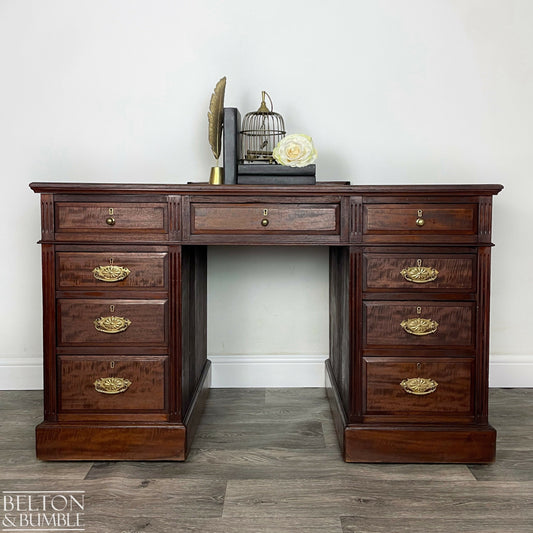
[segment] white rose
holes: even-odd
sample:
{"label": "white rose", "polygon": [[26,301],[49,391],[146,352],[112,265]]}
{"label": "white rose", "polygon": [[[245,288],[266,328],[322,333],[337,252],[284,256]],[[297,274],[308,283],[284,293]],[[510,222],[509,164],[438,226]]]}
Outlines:
{"label": "white rose", "polygon": [[317,152],[313,144],[312,138],[306,135],[300,134],[291,134],[284,137],[273,150],[273,156],[276,161],[282,165],[293,167],[303,167],[314,163],[317,157]]}

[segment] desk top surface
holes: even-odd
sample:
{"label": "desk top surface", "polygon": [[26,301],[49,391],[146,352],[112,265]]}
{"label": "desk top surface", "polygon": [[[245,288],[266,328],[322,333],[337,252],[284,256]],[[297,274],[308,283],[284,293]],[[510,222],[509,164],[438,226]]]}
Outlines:
{"label": "desk top surface", "polygon": [[335,182],[318,182],[314,185],[295,185],[291,186],[269,185],[210,185],[206,183],[166,184],[136,183],[88,183],[66,182],[36,182],[30,183],[30,188],[37,193],[74,194],[96,194],[100,193],[113,194],[160,194],[183,195],[191,194],[200,195],[240,195],[244,196],[265,195],[294,195],[299,196],[332,194],[337,195],[382,195],[386,196],[395,195],[458,195],[495,195],[503,189],[503,185],[495,184],[466,184],[392,185],[352,185],[347,182],[337,181]]}

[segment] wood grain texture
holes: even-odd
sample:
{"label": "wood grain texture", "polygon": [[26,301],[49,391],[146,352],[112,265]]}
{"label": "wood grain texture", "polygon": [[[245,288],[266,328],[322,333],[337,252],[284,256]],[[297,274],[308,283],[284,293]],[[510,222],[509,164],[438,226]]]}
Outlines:
{"label": "wood grain texture", "polygon": [[[168,342],[168,300],[84,299],[79,299],[60,299],[57,304],[58,310],[58,344],[64,346],[84,345],[91,346],[125,346],[134,345],[139,346],[154,345],[165,346]],[[130,320],[131,324],[126,330],[116,333],[107,333],[99,331],[95,328],[94,321],[100,317],[117,316]],[[113,305],[115,310],[110,310]]]}
{"label": "wood grain texture", "polygon": [[[168,254],[164,252],[158,252],[146,253],[142,251],[132,252],[116,250],[115,252],[60,252],[56,253],[57,290],[77,289],[97,289],[103,291],[126,289],[168,289]],[[125,279],[118,281],[101,281],[95,277],[93,270],[100,266],[106,266],[111,265],[127,268],[130,272]]]}
{"label": "wood grain texture", "polygon": [[[57,202],[55,206],[55,232],[71,232],[76,233],[102,231],[117,233],[126,232],[140,232],[145,231],[166,233],[168,229],[168,208],[167,204],[145,203],[125,203],[118,200],[102,203],[76,202]],[[109,225],[106,221],[109,217],[114,219],[113,225]]]}
{"label": "wood grain texture", "polygon": [[[452,204],[427,204],[423,202],[418,202],[411,204],[384,204],[366,205],[364,209],[363,222],[363,232],[369,234],[386,234],[409,233],[421,236],[432,233],[447,234],[475,234],[477,230],[477,204],[468,205]],[[416,224],[416,220],[420,218],[424,220],[424,224],[420,226]],[[422,216],[417,215],[422,210]]]}
{"label": "wood grain texture", "polygon": [[[339,234],[339,205],[287,204],[259,204],[255,205],[243,204],[199,204],[191,204],[191,235],[197,234],[222,233],[253,233],[257,234],[270,233],[302,233],[306,234],[313,233]],[[262,225],[264,220],[268,225]]]}
{"label": "wood grain texture", "polygon": [[[364,357],[365,389],[366,393],[364,414],[401,415],[408,419],[425,415],[426,420],[457,414],[473,416],[473,359],[456,359],[446,358],[412,359],[388,357]],[[431,379],[439,383],[434,393],[420,396],[408,393],[399,385],[403,380],[417,377]]]}
{"label": "wood grain texture", "polygon": [[[390,289],[400,289],[408,291],[426,292],[447,289],[475,292],[476,267],[475,254],[465,255],[460,248],[456,254],[446,256],[442,254],[426,254],[422,253],[392,254],[370,253],[364,254],[363,277],[364,275],[363,290]],[[433,281],[422,283],[410,282],[401,274],[402,270],[417,266],[418,259],[423,267],[431,268],[438,270],[438,277]]]}
{"label": "wood grain texture", "polygon": [[[59,356],[59,378],[60,410],[65,411],[129,411],[166,410],[167,368],[167,357],[161,356],[142,357],[136,356],[120,356],[116,357],[104,356]],[[120,377],[128,380],[132,383],[125,391],[117,394],[105,394],[97,391],[95,387],[95,381],[107,377]]]}
{"label": "wood grain texture", "polygon": [[[364,330],[364,342],[367,347],[389,346],[414,347],[432,346],[437,347],[456,346],[471,347],[474,343],[473,327],[475,320],[475,307],[473,303],[463,302],[452,303],[446,302],[379,302],[365,301],[363,308],[365,329]],[[429,319],[438,322],[438,328],[435,333],[419,336],[407,333],[401,326],[402,321],[419,317]],[[417,307],[421,307],[421,313],[417,314]]]}

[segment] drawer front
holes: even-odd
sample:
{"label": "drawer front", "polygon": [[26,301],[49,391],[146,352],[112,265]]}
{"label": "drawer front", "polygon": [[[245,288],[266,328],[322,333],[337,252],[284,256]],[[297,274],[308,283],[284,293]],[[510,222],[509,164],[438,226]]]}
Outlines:
{"label": "drawer front", "polygon": [[242,204],[230,203],[222,204],[192,203],[191,208],[191,216],[190,227],[191,235],[212,234],[251,234],[255,235],[270,234],[317,234],[340,235],[340,204]]}
{"label": "drawer front", "polygon": [[101,237],[118,233],[147,232],[152,233],[168,233],[168,207],[166,203],[138,203],[112,202],[107,203],[57,202],[55,206],[55,233],[70,232],[98,232]]}
{"label": "drawer front", "polygon": [[477,231],[477,204],[425,204],[411,203],[409,204],[368,204],[364,206],[364,218],[363,233],[370,235],[416,235],[420,236],[441,235],[475,235]]}
{"label": "drawer front", "polygon": [[97,288],[103,290],[111,290],[124,287],[139,289],[166,289],[168,276],[168,253],[137,253],[93,253],[71,252],[59,252],[56,254],[57,260],[57,288],[61,290],[80,288]]}
{"label": "drawer front", "polygon": [[165,410],[165,401],[167,356],[110,357],[88,356],[59,356],[59,379],[60,411],[87,410],[110,411],[118,410],[123,411]]}
{"label": "drawer front", "polygon": [[431,358],[422,360],[379,357],[366,357],[364,361],[364,378],[366,382],[366,399],[365,414],[398,415],[404,414],[453,415],[471,415],[473,411],[473,359],[464,358],[452,359]]}
{"label": "drawer front", "polygon": [[474,343],[475,307],[475,302],[402,302],[364,302],[365,346],[421,346],[448,347],[452,346],[465,347],[472,347]]}
{"label": "drawer front", "polygon": [[58,320],[58,344],[62,346],[87,345],[103,346],[154,345],[161,346],[167,344],[167,319],[168,309],[167,300],[131,300],[59,299],[57,304]]}
{"label": "drawer front", "polygon": [[442,255],[432,254],[385,254],[369,253],[364,255],[364,290],[399,289],[422,291],[437,289],[453,289],[463,291],[475,291],[476,256],[472,254]]}

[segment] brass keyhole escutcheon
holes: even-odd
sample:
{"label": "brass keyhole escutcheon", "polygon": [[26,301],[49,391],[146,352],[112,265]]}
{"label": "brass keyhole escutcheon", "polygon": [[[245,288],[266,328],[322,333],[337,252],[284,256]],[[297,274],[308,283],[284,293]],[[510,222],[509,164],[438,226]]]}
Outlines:
{"label": "brass keyhole escutcheon", "polygon": [[417,213],[416,225],[420,227],[422,227],[425,223],[425,221],[423,217],[423,210],[421,209],[419,209]]}
{"label": "brass keyhole escutcheon", "polygon": [[269,220],[265,218],[261,221],[262,226],[266,227],[267,225],[268,227],[269,221]]}
{"label": "brass keyhole escutcheon", "polygon": [[112,369],[115,368],[115,363],[116,362],[112,361],[110,362],[110,366]]}
{"label": "brass keyhole escutcheon", "polygon": [[106,224],[113,226],[115,223],[114,212],[114,208],[109,208],[108,213],[109,213],[109,217],[106,220]]}

